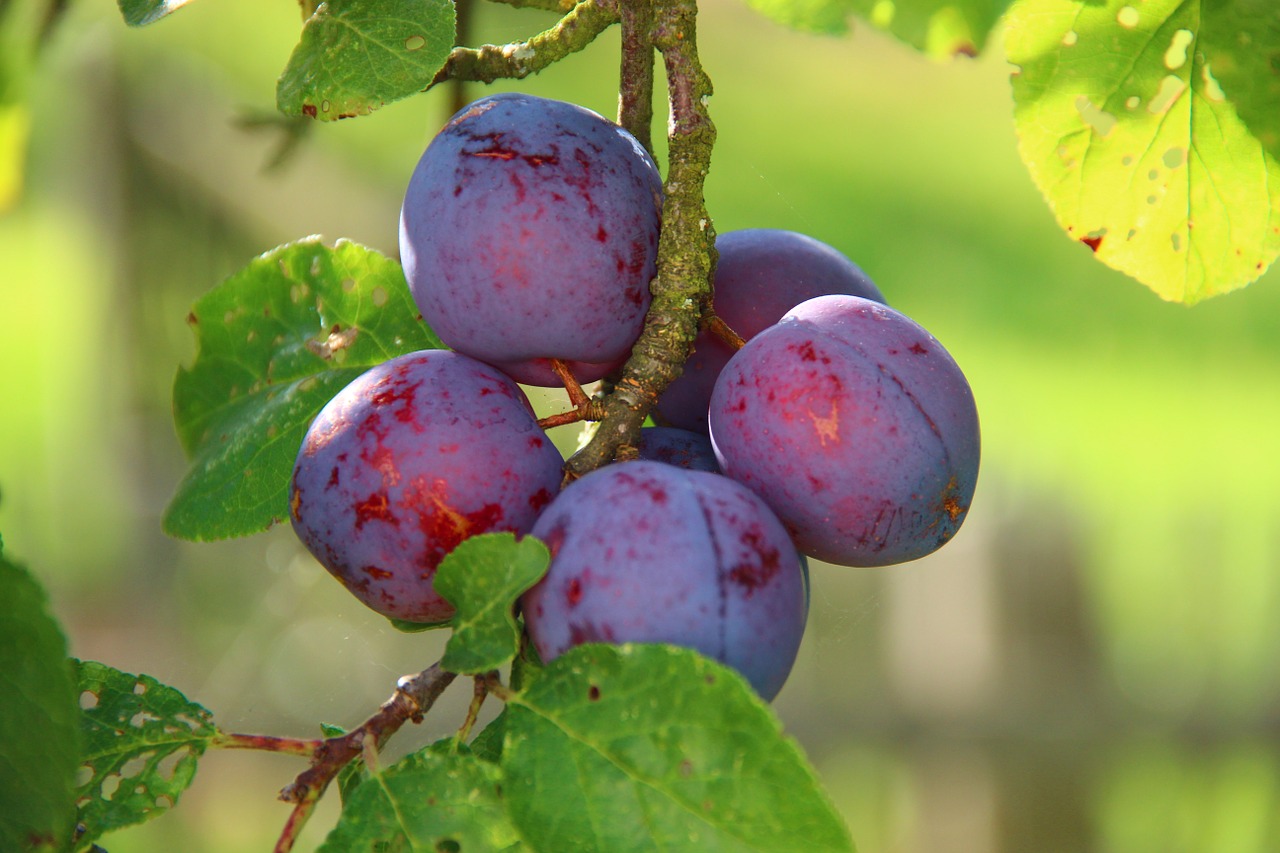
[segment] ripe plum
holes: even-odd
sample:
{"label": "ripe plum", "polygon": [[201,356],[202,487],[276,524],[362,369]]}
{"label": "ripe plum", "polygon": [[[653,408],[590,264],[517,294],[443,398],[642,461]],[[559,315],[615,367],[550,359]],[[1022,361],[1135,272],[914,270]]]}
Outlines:
{"label": "ripe plum", "polygon": [[644,460],[618,463],[594,471],[568,486],[540,517],[531,533],[546,542],[553,556],[547,575],[521,599],[530,638],[545,661],[585,642],[664,642],[690,647],[739,670],[765,700],[771,700],[781,688],[793,664],[801,640],[806,614],[806,583],[799,556],[782,525],[758,496],[724,476]]}
{"label": "ripe plum", "polygon": [[581,383],[599,379],[624,361],[641,329],[650,301],[649,283],[654,276],[662,197],[661,177],[651,158],[628,132],[597,114],[572,104],[516,93],[503,93],[480,99],[454,115],[429,145],[412,175],[403,203],[400,224],[401,259],[416,302],[427,322],[450,347],[498,367],[525,384],[556,386],[562,384],[546,363],[553,358],[564,360]]}
{"label": "ripe plum", "polygon": [[489,365],[450,351],[429,350],[396,357],[366,372],[338,393],[313,421],[299,450],[291,484],[291,516],[294,529],[308,550],[364,604],[389,617],[419,623],[439,623],[452,617],[452,607],[435,592],[431,583],[440,561],[464,539],[490,531],[528,532],[540,510],[558,493],[563,459],[539,427],[523,391],[509,378]]}
{"label": "ripe plum", "polygon": [[719,467],[709,438],[705,435],[685,430],[666,427],[644,427],[640,432],[637,447],[639,458],[661,462],[683,468],[714,473],[719,473]]}
{"label": "ripe plum", "polygon": [[[838,294],[860,296],[884,303],[883,295],[861,269],[836,249],[815,239],[796,232],[774,229],[746,229],[718,234],[715,245],[719,255],[715,273],[713,305],[715,313],[745,341],[777,322],[791,307],[816,296]],[[654,410],[658,419],[672,426],[703,433],[707,432],[707,411],[715,380],[734,352],[730,345],[704,329],[696,338],[693,352],[680,375],[661,395]]]}
{"label": "ripe plum", "polygon": [[791,532],[801,552],[834,564],[877,567],[915,559],[936,550],[956,533],[967,513],[976,483],[980,451],[978,416],[968,382],[948,352],[925,330],[903,314],[871,300],[850,296],[825,296],[803,302],[737,352],[718,378],[710,405],[711,439],[724,473],[750,487],[771,506]]}

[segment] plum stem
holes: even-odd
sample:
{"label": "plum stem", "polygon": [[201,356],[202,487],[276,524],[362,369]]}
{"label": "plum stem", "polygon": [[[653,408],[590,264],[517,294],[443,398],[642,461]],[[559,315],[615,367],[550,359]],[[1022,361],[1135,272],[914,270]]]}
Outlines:
{"label": "plum stem", "polygon": [[745,340],[729,326],[718,315],[712,314],[704,320],[708,331],[717,338],[736,351],[745,345]]}
{"label": "plum stem", "polygon": [[538,421],[539,426],[544,430],[559,426],[586,421],[600,420],[603,416],[603,410],[600,402],[591,399],[584,390],[565,362],[559,359],[549,359],[552,370],[562,382],[574,408],[570,411],[546,416]]}
{"label": "plum stem", "polygon": [[696,46],[696,0],[651,0],[654,12],[652,33],[654,45],[662,55],[667,76],[670,117],[668,164],[656,274],[650,288],[653,298],[645,325],[613,390],[603,401],[603,423],[589,443],[566,462],[566,479],[573,479],[616,459],[619,449],[636,444],[642,423],[661,392],[678,376],[691,351],[701,317],[710,304],[715,235],[702,193],[716,133],[706,105],[712,93],[711,82],[701,65]]}
{"label": "plum stem", "polygon": [[230,749],[252,749],[305,757],[311,757],[324,741],[320,739],[301,739],[249,734],[225,733],[220,732],[210,743],[210,747]]}
{"label": "plum stem", "polygon": [[619,20],[614,0],[582,0],[571,9],[552,27],[523,42],[500,45],[486,44],[476,48],[455,47],[427,89],[449,80],[463,80],[488,83],[504,78],[521,79],[542,70],[555,62],[583,49],[607,28]]}

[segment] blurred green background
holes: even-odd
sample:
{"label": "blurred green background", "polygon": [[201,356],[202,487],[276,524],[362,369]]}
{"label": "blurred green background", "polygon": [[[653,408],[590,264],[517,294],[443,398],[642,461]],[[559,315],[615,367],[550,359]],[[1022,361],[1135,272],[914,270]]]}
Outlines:
{"label": "blurred green background", "polygon": [[[797,667],[775,708],[817,766],[863,853],[1013,853],[1067,851],[1239,853],[1280,850],[1280,308],[1280,273],[1192,309],[1164,303],[1061,234],[1017,157],[1006,65],[998,54],[939,66],[864,27],[842,41],[786,32],[731,0],[704,0],[700,36],[719,134],[707,196],[717,228],[790,227],[831,243],[865,267],[892,303],[933,331],[970,376],[984,427],[984,469],[965,529],[940,553],[904,566],[874,570],[813,566],[814,612]],[[441,637],[399,634],[348,597],[281,528],[246,540],[196,545],[166,539],[158,518],[185,465],[168,417],[172,375],[194,352],[184,319],[194,299],[260,252],[311,233],[350,238],[395,255],[399,197],[423,146],[451,111],[444,90],[387,107],[370,117],[314,129],[280,169],[266,169],[285,136],[262,122],[300,25],[296,3],[208,0],[144,30],[126,30],[112,2],[77,3],[32,82],[33,131],[24,198],[0,220],[0,527],[8,550],[47,583],[75,655],[158,676],[208,707],[227,729],[308,736],[318,721],[353,725],[389,694],[396,677],[437,659]],[[193,787],[172,815],[105,839],[110,851],[268,851],[289,810],[273,796],[299,769],[294,758],[220,752],[206,757]],[[615,112],[616,33],[516,88]],[[553,19],[545,13],[479,6],[473,40],[501,42],[531,35]],[[407,749],[456,727],[467,696],[452,696],[397,748]],[[299,849],[312,849],[334,819],[332,803],[315,817]]]}

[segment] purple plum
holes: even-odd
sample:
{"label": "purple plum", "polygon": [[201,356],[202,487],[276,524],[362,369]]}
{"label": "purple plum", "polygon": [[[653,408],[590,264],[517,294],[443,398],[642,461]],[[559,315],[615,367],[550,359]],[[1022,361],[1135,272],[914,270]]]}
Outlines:
{"label": "purple plum", "polygon": [[347,589],[372,609],[390,618],[419,623],[441,623],[451,618],[454,609],[434,591],[432,583],[438,565],[461,541],[480,533],[502,531],[527,534],[539,513],[560,490],[562,457],[539,427],[523,391],[508,377],[491,366],[451,351],[429,350],[399,356],[369,370],[339,392],[320,412],[307,432],[296,460],[291,489],[291,520],[303,544]]}
{"label": "purple plum", "polygon": [[601,468],[570,484],[543,513],[531,532],[547,544],[553,556],[547,575],[521,598],[528,632],[539,654],[547,661],[584,642],[662,642],[689,647],[739,670],[766,702],[776,696],[788,676],[801,641],[806,614],[806,583],[799,555],[780,522],[755,494],[721,475],[642,460],[618,463]]}
{"label": "purple plum", "polygon": [[978,475],[980,448],[978,415],[970,388],[958,365],[936,339],[908,317],[877,302],[854,296],[825,296],[803,302],[736,352],[717,380],[710,404],[711,439],[724,473],[750,487],[771,506],[791,532],[801,552],[824,561],[848,566],[878,566],[914,560],[936,550],[957,532],[969,508]]}
{"label": "purple plum", "polygon": [[[715,271],[713,306],[715,313],[745,341],[777,322],[793,306],[820,295],[845,294],[886,302],[878,289],[861,269],[833,247],[800,233],[775,229],[746,229],[719,234],[715,243],[719,256]],[[655,419],[671,426],[704,433],[708,432],[707,412],[715,380],[734,352],[730,345],[704,329],[696,338],[693,352],[680,375],[661,395],[654,410]]]}
{"label": "purple plum", "polygon": [[516,93],[503,93],[479,99],[453,116],[427,148],[410,179],[399,220],[401,257],[413,296],[426,322],[451,348],[497,366],[524,384],[561,386],[547,360],[562,359],[581,383],[599,379],[623,363],[641,329],[650,301],[649,284],[654,275],[662,199],[661,178],[651,158],[628,132],[597,114],[572,104]]}

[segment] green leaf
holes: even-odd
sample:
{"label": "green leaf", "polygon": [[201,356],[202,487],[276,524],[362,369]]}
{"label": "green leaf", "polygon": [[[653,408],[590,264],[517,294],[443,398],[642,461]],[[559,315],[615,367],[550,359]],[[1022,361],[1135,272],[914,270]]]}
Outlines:
{"label": "green leaf", "polygon": [[66,653],[66,642],[56,621],[49,613],[47,596],[26,570],[0,553],[0,851],[56,850],[69,841],[75,815],[74,781],[80,753],[79,709],[76,690]]}
{"label": "green leaf", "polygon": [[88,779],[75,791],[80,804],[79,822],[86,828],[80,844],[87,844],[107,832],[154,818],[176,804],[194,777],[198,761],[217,733],[209,711],[187,700],[181,693],[149,676],[124,673],[98,662],[78,662],[79,691],[88,701],[82,701],[81,725],[84,741],[80,770]]}
{"label": "green leaf", "polygon": [[446,60],[455,43],[455,9],[451,0],[331,0],[320,5],[306,23],[299,41],[277,85],[277,107],[286,114],[333,120],[367,114],[386,103],[423,91]]}
{"label": "green leaf", "polygon": [[[1280,164],[1241,115],[1252,116],[1259,134],[1273,133],[1280,111],[1274,78],[1246,79],[1244,68],[1260,72],[1262,60],[1244,58],[1280,56],[1280,6],[1253,3],[1258,18],[1243,22],[1224,0],[1148,0],[1130,5],[1124,0],[1019,0],[1011,11],[1006,40],[1008,59],[1017,66],[1012,81],[1021,155],[1066,233],[1093,249],[1101,261],[1140,280],[1165,299],[1190,303],[1243,286],[1255,279],[1280,255]],[[1231,82],[1237,93],[1228,93],[1222,77]]]}
{"label": "green leaf", "polygon": [[444,748],[434,746],[411,755],[371,777],[358,787],[345,805],[340,820],[319,849],[321,853],[380,853],[391,850],[435,851],[511,851],[524,849],[504,810],[500,792],[501,772],[497,765],[478,759],[463,748],[455,750],[450,740]]}
{"label": "green leaf", "polygon": [[505,742],[502,755],[508,810],[522,836],[535,849],[565,851],[755,851],[811,853],[853,850],[848,833],[795,743],[782,734],[779,722],[738,674],[690,650],[660,645],[611,646],[586,643],[555,659],[526,691],[508,698]]}
{"label": "green leaf", "polygon": [[501,759],[503,739],[505,735],[506,708],[477,734],[469,745],[473,755],[479,759],[493,763],[499,763]]}
{"label": "green leaf", "polygon": [[167,509],[163,525],[169,534],[196,541],[259,533],[288,513],[288,485],[298,448],[313,417],[339,390],[369,368],[402,353],[444,346],[420,320],[399,265],[370,249],[342,240],[330,249],[313,237],[267,252],[202,298],[188,317],[197,337],[198,355],[192,367],[179,370],[174,389],[175,420],[180,439],[193,464]]}
{"label": "green leaf", "polygon": [[191,0],[118,0],[118,5],[126,23],[130,26],[138,27],[150,24],[191,2]]}
{"label": "green leaf", "polygon": [[975,56],[983,49],[990,31],[1012,0],[747,0],[748,4],[774,20],[794,28],[829,34],[844,34],[850,30],[849,17],[855,15],[922,51],[933,59],[949,59],[957,55]]}
{"label": "green leaf", "polygon": [[492,533],[473,537],[463,542],[440,563],[433,583],[435,590],[456,608],[453,624],[454,632],[447,644],[441,664],[447,670],[462,674],[481,674],[498,668],[515,658],[519,645],[519,631],[513,612],[515,601],[545,574],[551,557],[546,546],[535,538],[527,536],[518,541],[513,533]]}

